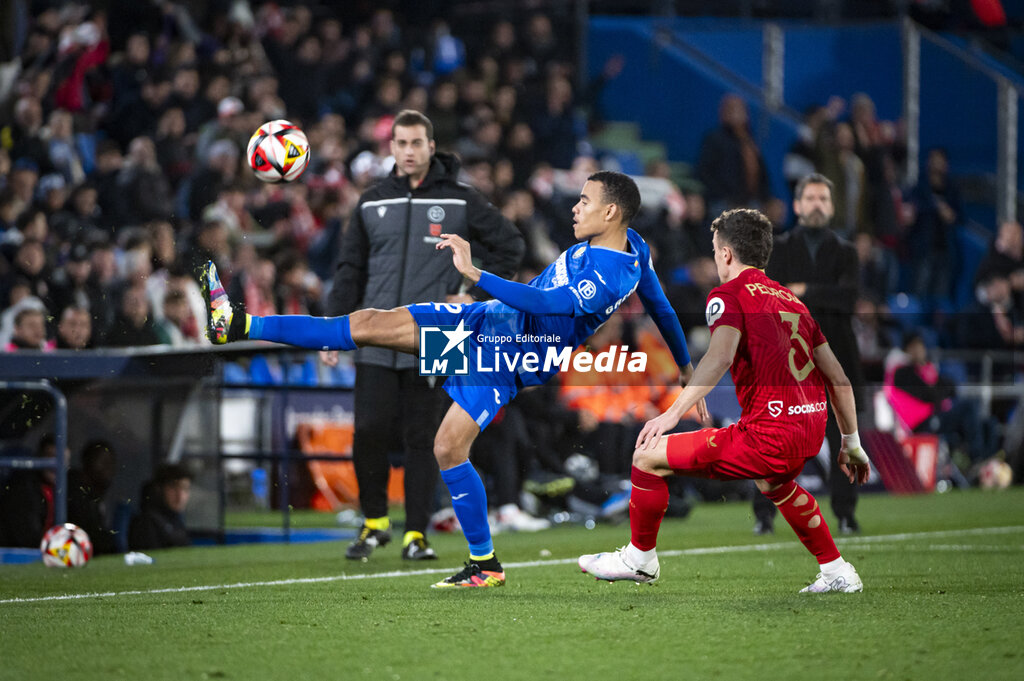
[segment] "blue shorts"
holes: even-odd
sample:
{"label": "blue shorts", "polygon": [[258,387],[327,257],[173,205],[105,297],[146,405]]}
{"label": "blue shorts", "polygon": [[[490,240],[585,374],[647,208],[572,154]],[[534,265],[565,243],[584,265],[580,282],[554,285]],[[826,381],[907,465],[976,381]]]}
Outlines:
{"label": "blue shorts", "polygon": [[[520,385],[517,374],[507,371],[480,372],[472,371],[467,375],[448,376],[443,387],[454,401],[468,413],[483,431],[502,407],[510,402],[518,392]],[[509,333],[509,329],[503,329],[505,322],[488,316],[486,303],[478,302],[469,304],[421,303],[407,306],[418,326],[456,326],[461,322],[474,333],[469,337],[471,357],[476,356],[481,336],[488,337]],[[487,347],[491,353],[494,346],[491,342]]]}

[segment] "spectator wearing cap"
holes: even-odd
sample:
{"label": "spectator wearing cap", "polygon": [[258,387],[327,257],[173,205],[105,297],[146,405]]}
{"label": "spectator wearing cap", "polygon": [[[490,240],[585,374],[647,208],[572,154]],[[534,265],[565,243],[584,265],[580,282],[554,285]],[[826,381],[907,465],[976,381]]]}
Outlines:
{"label": "spectator wearing cap", "polygon": [[90,248],[84,243],[77,243],[71,247],[67,260],[62,267],[56,269],[52,278],[53,282],[50,293],[50,308],[56,311],[61,311],[70,306],[77,306],[89,310],[94,297],[89,285],[92,269]]}
{"label": "spectator wearing cap", "polygon": [[92,320],[88,308],[74,304],[65,307],[61,313],[57,328],[56,349],[78,350],[93,348],[92,335]]}
{"label": "spectator wearing cap", "polygon": [[147,550],[188,546],[191,542],[184,521],[184,514],[190,498],[192,475],[185,467],[175,464],[165,464],[156,471],[153,480],[144,485],[141,495],[141,510],[131,519],[128,542],[131,550]]}

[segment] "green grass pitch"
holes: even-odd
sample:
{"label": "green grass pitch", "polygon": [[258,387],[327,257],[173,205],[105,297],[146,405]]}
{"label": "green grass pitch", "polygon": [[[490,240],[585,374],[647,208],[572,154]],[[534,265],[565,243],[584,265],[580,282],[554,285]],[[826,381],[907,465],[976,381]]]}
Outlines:
{"label": "green grass pitch", "polygon": [[402,563],[396,543],[378,551],[367,564],[345,561],[341,543],[213,547],[154,552],[155,565],[129,567],[118,557],[101,557],[79,570],[46,569],[42,565],[0,566],[0,679],[446,679],[501,681],[508,679],[717,679],[728,680],[1023,679],[1024,671],[1024,488],[995,493],[975,491],[916,497],[864,496],[858,514],[865,533],[838,541],[845,557],[856,565],[866,585],[864,594],[798,595],[797,591],[816,576],[815,564],[780,518],[775,537],[754,539],[749,504],[702,504],[685,520],[667,520],[661,532],[662,575],[656,586],[597,582],[579,572],[574,559],[579,553],[613,549],[628,540],[627,525],[553,529],[537,534],[497,535],[496,544],[510,580],[504,589],[432,590],[428,585],[458,568],[466,551],[461,536],[431,537],[442,559],[432,564]]}

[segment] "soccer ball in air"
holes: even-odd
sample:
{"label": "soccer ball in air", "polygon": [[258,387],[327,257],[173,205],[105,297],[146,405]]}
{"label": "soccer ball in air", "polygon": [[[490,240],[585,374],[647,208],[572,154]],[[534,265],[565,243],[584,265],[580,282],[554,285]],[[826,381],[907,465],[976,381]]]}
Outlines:
{"label": "soccer ball in air", "polygon": [[80,567],[85,565],[93,555],[93,546],[87,533],[79,527],[71,523],[65,523],[61,525],[55,525],[47,531],[42,540],[40,547],[43,563],[50,567]]}
{"label": "soccer ball in air", "polygon": [[251,137],[247,146],[247,157],[249,164],[258,178],[265,182],[274,183],[295,181],[304,171],[310,161],[309,140],[299,127],[286,120],[274,120],[261,125]]}

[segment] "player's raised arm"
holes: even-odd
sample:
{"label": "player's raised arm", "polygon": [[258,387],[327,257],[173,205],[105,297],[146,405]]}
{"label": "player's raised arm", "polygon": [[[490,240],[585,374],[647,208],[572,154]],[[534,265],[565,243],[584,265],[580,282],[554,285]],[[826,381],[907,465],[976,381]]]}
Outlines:
{"label": "player's raised arm", "polygon": [[453,263],[461,274],[493,297],[516,309],[533,314],[547,314],[571,316],[575,313],[574,300],[567,287],[541,289],[507,280],[482,270],[473,265],[470,244],[460,236],[453,234],[441,234],[442,241],[436,245],[438,249],[451,249],[453,256]]}
{"label": "player's raised arm", "polygon": [[852,482],[866,483],[870,473],[870,464],[866,453],[861,446],[858,433],[854,392],[850,381],[828,344],[824,343],[817,346],[813,351],[815,365],[825,377],[828,391],[830,395],[837,422],[842,434],[842,444],[838,459],[840,468]]}
{"label": "player's raised arm", "polygon": [[637,449],[650,449],[656,447],[662,435],[675,427],[684,414],[707,395],[718,383],[732,364],[741,338],[741,332],[734,327],[723,325],[715,329],[712,335],[708,350],[694,371],[692,377],[682,392],[670,408],[663,414],[647,422],[637,439],[636,445]]}

